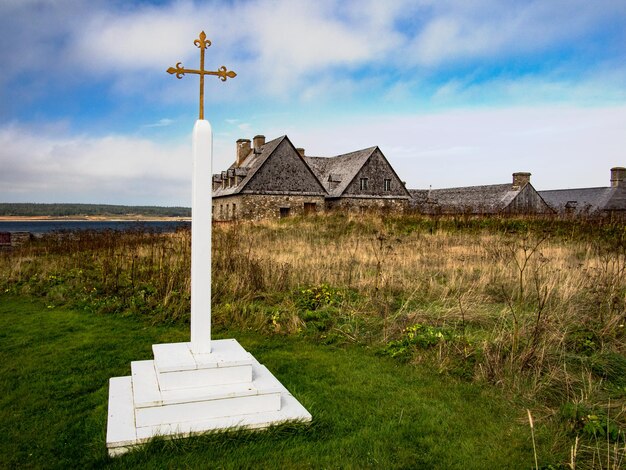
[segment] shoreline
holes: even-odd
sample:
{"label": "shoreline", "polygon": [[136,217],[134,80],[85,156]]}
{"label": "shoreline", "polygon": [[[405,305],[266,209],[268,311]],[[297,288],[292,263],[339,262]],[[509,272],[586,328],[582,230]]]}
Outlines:
{"label": "shoreline", "polygon": [[41,221],[58,222],[72,222],[91,221],[96,222],[100,221],[105,222],[185,222],[191,222],[191,217],[167,217],[128,215],[126,216],[0,216],[0,222],[37,222]]}

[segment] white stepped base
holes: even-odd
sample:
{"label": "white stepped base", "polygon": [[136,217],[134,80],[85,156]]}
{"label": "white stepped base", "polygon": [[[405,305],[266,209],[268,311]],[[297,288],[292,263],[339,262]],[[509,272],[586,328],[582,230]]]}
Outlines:
{"label": "white stepped base", "polygon": [[208,354],[194,354],[191,350],[191,343],[174,343],[153,345],[154,363],[160,390],[170,390],[236,383],[244,383],[252,381],[252,365],[254,358],[234,339],[212,341],[212,352]]}
{"label": "white stepped base", "polygon": [[[119,455],[155,436],[177,436],[184,437],[209,431],[236,428],[261,428],[289,421],[311,421],[311,416],[307,411],[268,370],[247,353],[233,340],[214,340],[211,345],[217,345],[216,352],[228,349],[235,352],[232,360],[212,361],[213,355],[202,355],[196,362],[197,369],[191,369],[189,360],[180,363],[187,374],[179,389],[172,389],[168,380],[168,390],[161,390],[159,384],[164,381],[158,375],[179,373],[173,361],[168,361],[162,353],[168,349],[175,354],[183,353],[187,343],[154,346],[155,361],[136,361],[131,364],[132,376],[110,378],[107,444],[110,456]],[[211,375],[210,385],[206,385],[206,370],[213,369],[241,368],[251,367],[251,380],[247,382],[216,384],[214,379],[220,375]],[[192,388],[194,371],[202,386]],[[232,380],[232,375],[226,373],[226,381]]]}

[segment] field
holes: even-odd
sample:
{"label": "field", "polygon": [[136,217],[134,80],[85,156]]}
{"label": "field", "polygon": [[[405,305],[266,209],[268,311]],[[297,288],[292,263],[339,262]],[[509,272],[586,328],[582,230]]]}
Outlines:
{"label": "field", "polygon": [[[247,450],[266,466],[496,468],[619,468],[625,464],[626,394],[626,230],[623,223],[532,219],[395,217],[330,215],[252,224],[218,225],[214,231],[213,294],[213,330],[222,337],[239,337],[311,410],[315,418],[311,428],[279,429],[272,433],[199,438],[187,444],[161,442],[125,459],[127,465],[171,461],[170,452],[194,467],[207,452],[207,441],[236,460],[224,460],[217,449],[209,457],[225,466],[249,466]],[[185,231],[167,235],[146,233],[90,233],[53,235],[1,255],[0,264],[1,301],[14,308],[2,310],[3,333],[2,360],[37,348],[21,325],[19,312],[55,339],[52,357],[65,345],[87,341],[71,327],[54,332],[56,321],[90,322],[111,333],[92,337],[91,349],[103,362],[97,384],[88,389],[93,427],[67,440],[70,446],[86,440],[93,449],[88,465],[119,465],[102,456],[107,376],[127,374],[128,361],[149,357],[149,347],[158,335],[183,337],[188,327],[190,238]],[[14,370],[4,366],[3,387],[14,388]],[[18,458],[21,453],[14,447],[2,447],[3,458]],[[1,407],[4,427],[12,402],[4,396]],[[32,397],[25,390],[16,400],[27,410]],[[48,362],[20,367],[35,374]],[[81,369],[73,380],[85,381]],[[275,446],[286,454],[279,458]]]}

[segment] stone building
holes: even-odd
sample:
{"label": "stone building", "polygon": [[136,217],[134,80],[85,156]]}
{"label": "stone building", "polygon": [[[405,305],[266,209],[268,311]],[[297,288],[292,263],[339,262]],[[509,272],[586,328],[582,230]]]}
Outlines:
{"label": "stone building", "polygon": [[621,167],[611,168],[611,187],[536,191],[530,182],[530,173],[522,172],[513,173],[513,183],[429,190],[408,190],[380,149],[376,146],[341,155],[329,157],[307,156],[304,149],[295,147],[286,135],[267,142],[264,136],[258,134],[253,140],[239,139],[236,143],[236,160],[227,170],[213,176],[213,218],[218,221],[241,219],[255,220],[300,215],[328,210],[359,211],[375,210],[401,212],[410,209],[426,214],[457,214],[490,215],[502,214],[619,215],[626,218],[626,169]]}
{"label": "stone building", "polygon": [[375,209],[402,211],[409,207],[410,195],[404,184],[378,147],[373,147],[346,154],[332,157],[307,157],[303,155],[305,160],[324,186],[327,192],[326,201],[326,209],[354,210],[363,211]]}
{"label": "stone building", "polygon": [[31,232],[0,232],[0,250],[13,248],[21,245],[30,241],[32,237]]}
{"label": "stone building", "polygon": [[583,216],[611,216],[626,217],[626,168],[620,167],[613,167],[611,171],[610,187],[605,187],[566,189],[539,191],[540,195],[553,210],[560,215]]}
{"label": "stone building", "polygon": [[286,135],[265,143],[265,136],[257,135],[253,140],[241,139],[237,141],[236,160],[227,170],[213,176],[213,218],[219,221],[242,219],[254,220],[304,214],[338,208],[345,210],[390,209],[398,210],[408,208],[410,195],[387,160],[378,147],[374,147],[334,157],[308,157],[302,148],[296,149]]}
{"label": "stone building", "polygon": [[530,173],[520,172],[513,174],[513,183],[430,190],[410,190],[412,198],[412,207],[423,214],[461,214],[484,215],[509,214],[550,214],[554,212],[530,183]]}

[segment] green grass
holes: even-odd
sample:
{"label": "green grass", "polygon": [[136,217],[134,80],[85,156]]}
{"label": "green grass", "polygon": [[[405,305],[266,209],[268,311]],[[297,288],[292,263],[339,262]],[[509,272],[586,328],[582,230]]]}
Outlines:
{"label": "green grass", "polygon": [[[134,317],[91,314],[63,308],[47,308],[45,304],[0,295],[0,468],[333,468],[530,468],[533,464],[532,444],[523,409],[513,409],[494,389],[439,375],[425,367],[406,364],[376,355],[364,347],[326,347],[298,337],[266,336],[251,332],[221,331],[223,337],[236,337],[260,362],[264,363],[313,414],[311,426],[285,426],[267,431],[209,435],[177,441],[159,441],[114,460],[106,456],[105,440],[109,377],[130,374],[130,361],[150,358],[152,343],[186,341],[188,336],[186,325],[154,326]],[[565,458],[549,454],[547,430],[537,427],[540,463],[553,463]]]}

